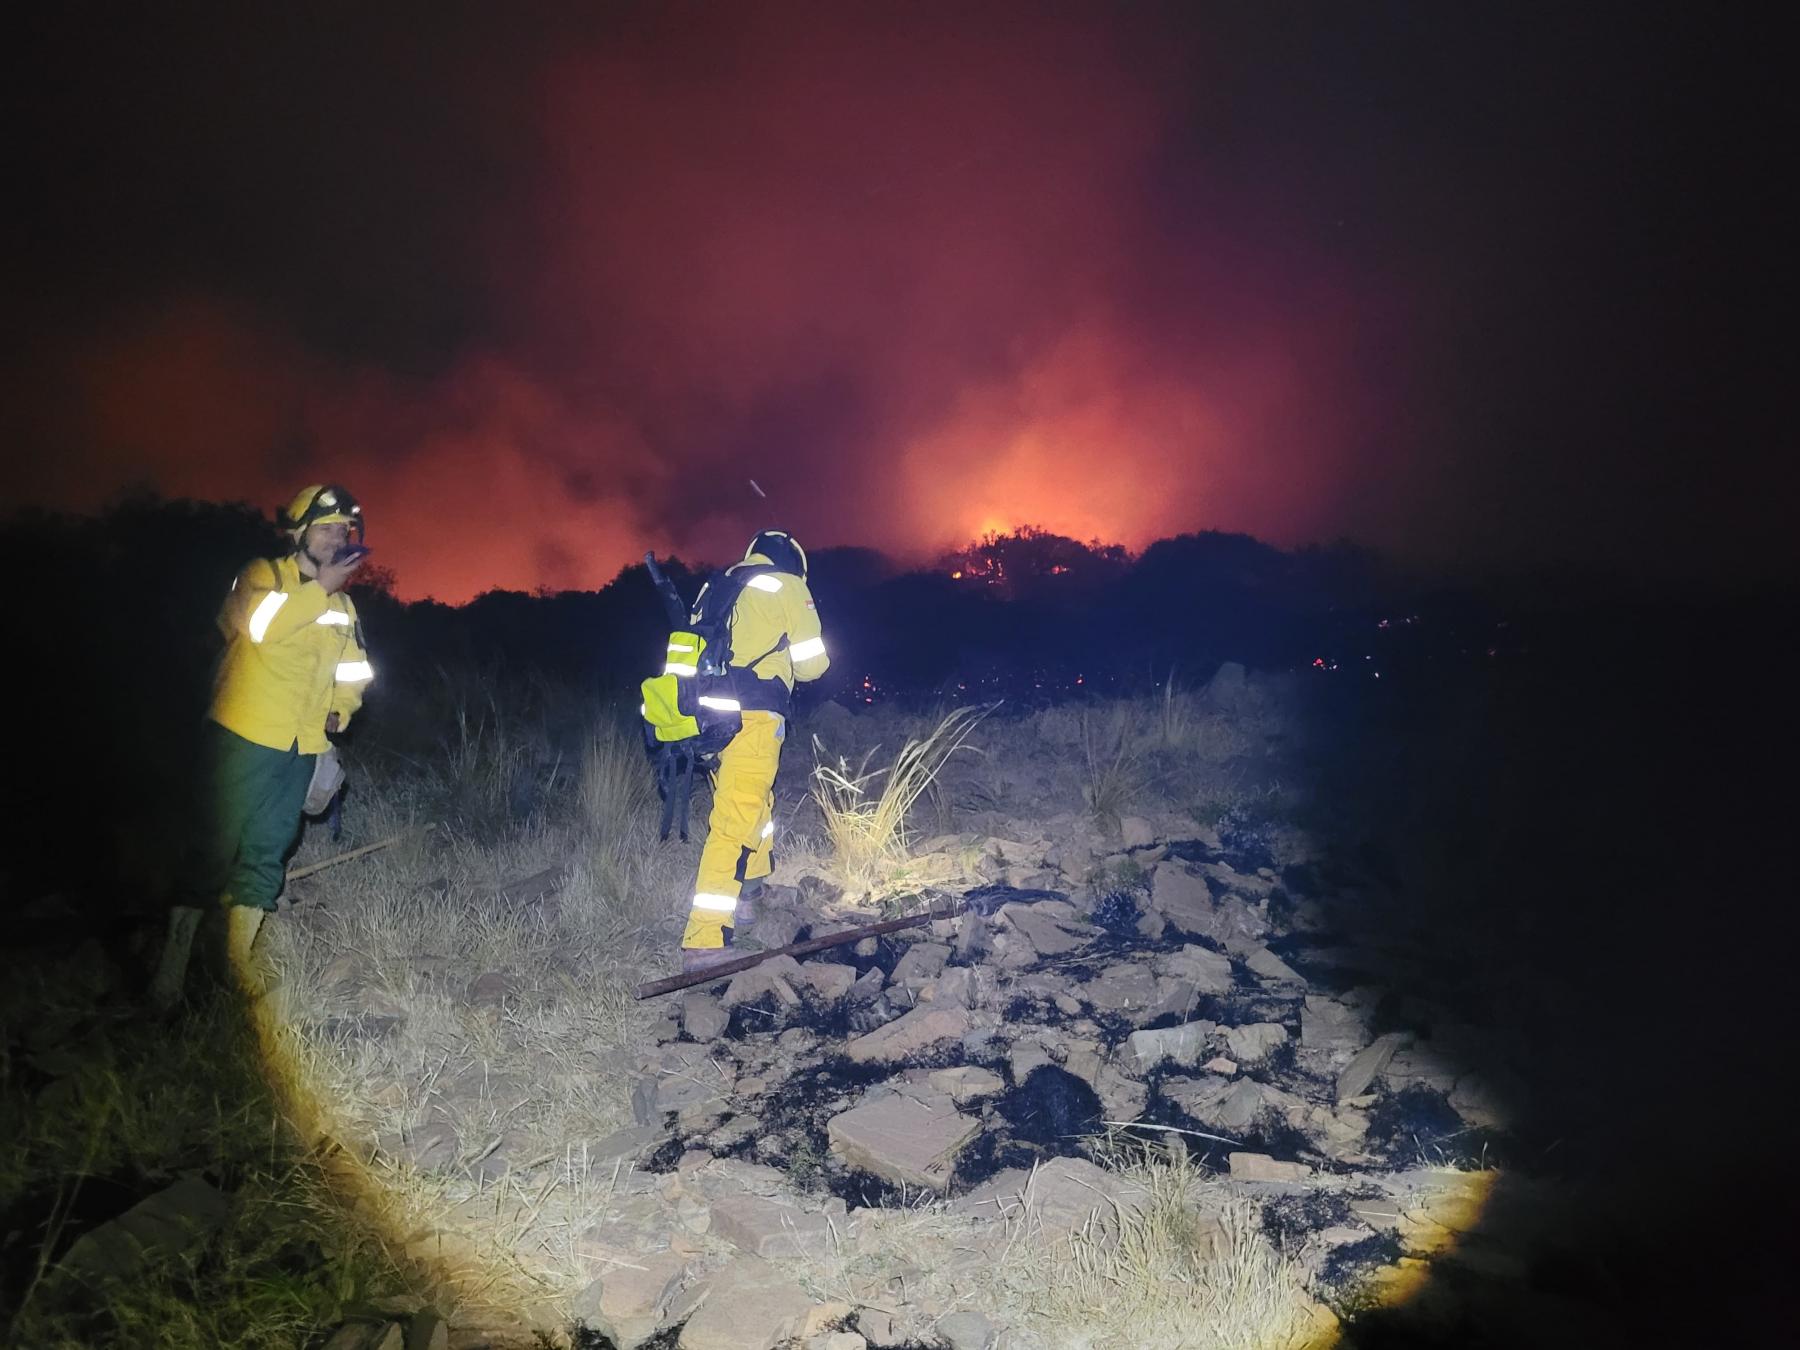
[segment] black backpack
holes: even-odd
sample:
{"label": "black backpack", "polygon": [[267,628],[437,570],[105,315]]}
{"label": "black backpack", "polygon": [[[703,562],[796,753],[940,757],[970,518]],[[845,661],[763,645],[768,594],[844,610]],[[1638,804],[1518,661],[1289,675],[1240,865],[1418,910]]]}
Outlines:
{"label": "black backpack", "polygon": [[655,761],[659,791],[664,801],[660,838],[667,840],[679,804],[680,838],[686,842],[688,810],[694,770],[700,764],[707,769],[743,726],[738,678],[756,678],[743,667],[732,669],[730,622],[737,600],[752,577],[777,571],[774,567],[757,564],[714,573],[702,586],[692,606],[686,626],[670,631],[664,672],[641,682],[640,710],[646,725],[646,744]]}

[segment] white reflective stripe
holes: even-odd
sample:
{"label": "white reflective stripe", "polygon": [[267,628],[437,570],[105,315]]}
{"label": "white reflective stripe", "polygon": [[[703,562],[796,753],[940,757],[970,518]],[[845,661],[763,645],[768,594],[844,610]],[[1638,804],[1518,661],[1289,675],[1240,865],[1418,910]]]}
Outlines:
{"label": "white reflective stripe", "polygon": [[783,587],[780,579],[772,575],[764,574],[759,574],[748,578],[745,584],[750,587],[767,592],[777,592]]}
{"label": "white reflective stripe", "polygon": [[708,696],[701,696],[698,700],[699,706],[715,710],[730,711],[741,711],[741,704],[738,700]]}
{"label": "white reflective stripe", "polygon": [[737,906],[737,897],[707,893],[695,893],[692,905],[694,909],[717,911],[729,913],[734,912]]}
{"label": "white reflective stripe", "polygon": [[688,642],[678,642],[672,641],[666,645],[669,652],[691,652],[697,649],[696,644]]}
{"label": "white reflective stripe", "polygon": [[765,839],[772,836],[775,829],[773,821],[765,823],[760,835]]}
{"label": "white reflective stripe", "polygon": [[825,643],[821,636],[796,643],[790,648],[790,658],[796,661],[805,661],[825,654]]}
{"label": "white reflective stripe", "polygon": [[248,632],[252,643],[261,643],[276,614],[289,598],[286,592],[271,591],[262,600],[252,614],[248,623]]}
{"label": "white reflective stripe", "polygon": [[322,613],[315,622],[326,625],[351,626],[351,620],[349,614],[336,610],[328,609]]}
{"label": "white reflective stripe", "polygon": [[697,675],[697,665],[670,661],[665,664],[664,675],[691,676]]}
{"label": "white reflective stripe", "polygon": [[337,682],[357,682],[371,680],[374,674],[371,664],[364,660],[337,663],[335,677]]}

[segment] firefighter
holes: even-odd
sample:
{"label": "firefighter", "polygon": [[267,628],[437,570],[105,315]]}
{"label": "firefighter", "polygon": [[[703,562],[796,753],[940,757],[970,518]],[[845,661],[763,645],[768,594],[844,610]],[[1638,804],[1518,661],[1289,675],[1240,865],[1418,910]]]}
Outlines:
{"label": "firefighter", "polygon": [[335,485],[313,485],[300,492],[281,516],[294,548],[282,558],[251,560],[238,575],[217,619],[225,641],[204,732],[205,794],[200,815],[201,838],[188,884],[198,905],[176,911],[152,995],[165,1007],[178,998],[194,929],[205,906],[224,908],[228,964],[246,989],[259,988],[249,958],[264,916],[274,911],[285,880],[285,858],[297,835],[316,760],[330,748],[329,735],[345,731],[373,677],[354,604],[344,590],[362,562],[363,515],[352,494]]}
{"label": "firefighter", "polygon": [[731,660],[743,726],[721,752],[713,781],[713,800],[690,913],[681,943],[683,971],[694,971],[731,959],[730,938],[753,918],[754,895],[773,868],[774,787],[794,683],[816,681],[830,666],[815,605],[807,586],[807,555],[796,540],[780,530],[763,530],[751,542],[743,560],[727,571],[759,565],[767,569],[750,576],[731,609]]}

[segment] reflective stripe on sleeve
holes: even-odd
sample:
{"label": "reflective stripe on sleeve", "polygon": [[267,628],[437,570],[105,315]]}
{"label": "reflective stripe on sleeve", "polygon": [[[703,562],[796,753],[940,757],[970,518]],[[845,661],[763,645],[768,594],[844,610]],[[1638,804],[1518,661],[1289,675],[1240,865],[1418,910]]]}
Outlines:
{"label": "reflective stripe on sleeve", "polygon": [[344,683],[367,681],[373,678],[374,673],[371,664],[365,660],[357,661],[341,662],[337,664],[335,677],[337,682]]}
{"label": "reflective stripe on sleeve", "polygon": [[349,614],[333,609],[327,609],[317,618],[316,623],[331,626],[351,626],[351,620]]}
{"label": "reflective stripe on sleeve", "polygon": [[805,661],[825,654],[825,644],[822,637],[816,637],[793,644],[790,650],[790,658],[796,661]]}
{"label": "reflective stripe on sleeve", "polygon": [[716,911],[728,913],[734,912],[737,906],[737,897],[708,893],[696,893],[693,898],[692,907],[696,909]]}
{"label": "reflective stripe on sleeve", "polygon": [[761,837],[765,839],[772,837],[775,829],[773,821],[769,821],[763,827],[761,833]]}
{"label": "reflective stripe on sleeve", "polygon": [[248,633],[252,643],[261,643],[274,618],[289,597],[286,592],[270,591],[258,605],[250,617],[248,624]]}
{"label": "reflective stripe on sleeve", "polygon": [[764,574],[758,574],[747,579],[745,584],[749,587],[770,593],[777,592],[783,587],[780,579],[772,575]]}
{"label": "reflective stripe on sleeve", "polygon": [[723,711],[741,711],[741,705],[740,700],[710,696],[701,696],[698,700],[699,705],[709,709]]}
{"label": "reflective stripe on sleeve", "polygon": [[691,677],[697,675],[697,666],[690,663],[670,661],[665,664],[664,675],[686,676]]}

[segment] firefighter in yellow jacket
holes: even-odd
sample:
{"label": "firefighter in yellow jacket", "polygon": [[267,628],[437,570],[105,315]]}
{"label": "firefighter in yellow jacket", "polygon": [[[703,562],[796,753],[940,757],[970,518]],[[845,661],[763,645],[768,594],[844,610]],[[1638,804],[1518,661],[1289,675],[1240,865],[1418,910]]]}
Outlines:
{"label": "firefighter in yellow jacket", "polygon": [[817,680],[830,666],[819,619],[807,582],[807,558],[799,543],[783,531],[764,530],[755,537],[738,567],[761,567],[747,579],[731,613],[731,658],[743,726],[721,753],[714,779],[712,805],[689,917],[681,944],[683,971],[692,971],[733,958],[728,949],[732,933],[747,926],[753,915],[754,895],[773,868],[774,787],[794,683]]}
{"label": "firefighter in yellow jacket", "polygon": [[[314,485],[296,496],[281,519],[295,546],[285,557],[253,560],[240,571],[218,617],[225,642],[205,730],[202,840],[187,888],[201,906],[222,904],[225,910],[227,956],[239,979],[255,988],[248,957],[265,914],[275,911],[285,878],[285,858],[297,835],[316,759],[329,748],[328,734],[346,729],[373,677],[354,604],[344,590],[361,563],[362,511],[350,492],[336,485]],[[199,907],[177,910],[153,994],[165,1005],[178,995]]]}

